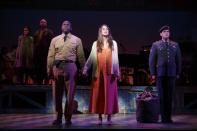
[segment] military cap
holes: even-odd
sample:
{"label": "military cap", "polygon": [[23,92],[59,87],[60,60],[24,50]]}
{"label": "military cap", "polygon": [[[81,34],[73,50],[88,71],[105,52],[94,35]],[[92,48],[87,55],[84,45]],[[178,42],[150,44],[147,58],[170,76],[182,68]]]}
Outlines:
{"label": "military cap", "polygon": [[162,26],[159,30],[159,34],[160,33],[164,30],[170,30],[170,27],[166,25]]}

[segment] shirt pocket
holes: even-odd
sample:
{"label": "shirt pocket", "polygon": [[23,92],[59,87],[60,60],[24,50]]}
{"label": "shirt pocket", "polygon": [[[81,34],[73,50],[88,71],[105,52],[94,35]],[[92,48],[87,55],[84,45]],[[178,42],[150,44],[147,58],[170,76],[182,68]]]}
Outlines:
{"label": "shirt pocket", "polygon": [[75,54],[76,54],[77,47],[77,43],[75,42],[71,42],[69,48],[70,53]]}

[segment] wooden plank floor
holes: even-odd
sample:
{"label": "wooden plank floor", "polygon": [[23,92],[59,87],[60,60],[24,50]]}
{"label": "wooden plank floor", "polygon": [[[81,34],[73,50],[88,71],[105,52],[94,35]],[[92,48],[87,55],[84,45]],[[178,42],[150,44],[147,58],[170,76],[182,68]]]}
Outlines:
{"label": "wooden plank floor", "polygon": [[137,130],[135,129],[162,130],[192,130],[197,129],[197,115],[191,114],[185,114],[173,115],[173,119],[174,123],[170,124],[164,124],[159,122],[157,123],[139,123],[136,121],[136,117],[135,113],[131,114],[117,114],[112,117],[112,125],[107,125],[106,120],[104,117],[104,121],[102,126],[98,125],[97,116],[98,115],[92,114],[77,114],[73,115],[72,123],[74,123],[69,127],[64,125],[64,119],[62,126],[56,127],[58,126],[54,126],[50,123],[55,119],[55,114],[0,114],[0,129],[53,129],[133,129]]}

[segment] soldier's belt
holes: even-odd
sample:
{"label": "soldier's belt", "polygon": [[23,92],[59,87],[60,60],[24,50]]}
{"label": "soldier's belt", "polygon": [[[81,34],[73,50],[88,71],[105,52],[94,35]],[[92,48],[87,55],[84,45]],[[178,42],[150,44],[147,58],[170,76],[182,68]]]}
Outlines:
{"label": "soldier's belt", "polygon": [[54,65],[58,68],[64,65],[64,63],[74,63],[74,61],[70,60],[55,60],[53,64]]}
{"label": "soldier's belt", "polygon": [[55,60],[54,62],[55,66],[57,63],[74,63],[74,61],[70,60]]}
{"label": "soldier's belt", "polygon": [[60,62],[65,63],[74,63],[74,61],[70,60],[60,60]]}

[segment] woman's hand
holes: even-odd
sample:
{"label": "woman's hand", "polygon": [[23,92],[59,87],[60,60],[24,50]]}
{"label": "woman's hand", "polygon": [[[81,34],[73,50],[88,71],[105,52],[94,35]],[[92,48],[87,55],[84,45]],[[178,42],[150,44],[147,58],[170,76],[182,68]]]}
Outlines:
{"label": "woman's hand", "polygon": [[114,82],[112,81],[117,80],[117,76],[114,74],[112,74],[111,77],[111,82]]}

